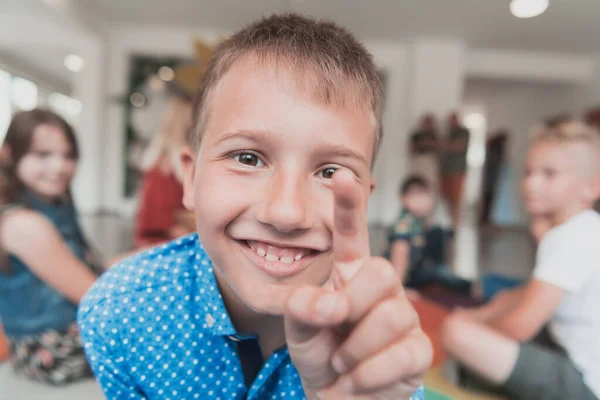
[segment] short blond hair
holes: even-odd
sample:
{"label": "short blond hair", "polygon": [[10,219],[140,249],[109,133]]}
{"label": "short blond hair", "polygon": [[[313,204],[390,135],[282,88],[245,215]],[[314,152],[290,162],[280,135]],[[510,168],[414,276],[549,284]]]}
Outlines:
{"label": "short blond hair", "polygon": [[600,132],[590,125],[584,122],[576,120],[570,120],[551,125],[542,125],[535,128],[532,132],[532,145],[543,142],[554,142],[562,145],[579,144],[588,151],[589,157],[593,162],[594,170],[590,171],[600,175]]}
{"label": "short blond hair", "polygon": [[[373,161],[378,150],[382,134],[382,89],[375,65],[369,52],[351,33],[331,22],[321,21],[291,13],[271,16],[250,25],[219,45],[213,54],[195,96],[193,111],[193,121],[188,142],[197,151],[199,147],[210,113],[210,96],[220,81],[236,62],[247,57],[253,57],[260,63],[268,63],[269,67],[283,65],[298,75],[297,82],[301,88],[311,90],[313,99],[325,104],[346,105],[350,94],[354,105],[366,105],[374,120],[374,136]],[[309,88],[304,87],[308,82]]]}

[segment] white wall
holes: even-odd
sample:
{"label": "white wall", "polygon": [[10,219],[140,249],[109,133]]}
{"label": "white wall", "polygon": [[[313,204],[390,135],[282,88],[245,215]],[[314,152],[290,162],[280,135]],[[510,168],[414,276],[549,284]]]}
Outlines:
{"label": "white wall", "polygon": [[520,200],[519,193],[520,179],[529,142],[529,132],[531,127],[541,119],[553,115],[571,111],[571,104],[570,99],[574,90],[580,90],[577,86],[562,84],[551,84],[468,79],[465,92],[465,104],[481,105],[486,111],[488,122],[488,133],[500,128],[507,128],[511,133],[508,154],[508,160],[511,172],[510,188],[512,193],[512,202],[516,208],[515,213],[511,221],[506,221],[513,225],[524,225],[527,221],[527,215]]}
{"label": "white wall", "polygon": [[600,53],[592,58],[593,62],[592,77],[586,84],[579,87],[571,92],[570,96],[567,100],[570,106],[571,111],[581,117],[580,113],[592,107],[596,107],[600,106]]}

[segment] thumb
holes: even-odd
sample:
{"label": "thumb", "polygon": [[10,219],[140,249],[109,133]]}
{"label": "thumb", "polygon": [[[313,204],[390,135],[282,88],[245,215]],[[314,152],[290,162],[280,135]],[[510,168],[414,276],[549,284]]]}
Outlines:
{"label": "thumb", "polygon": [[284,307],[284,315],[286,339],[287,343],[302,343],[307,342],[321,330],[334,327],[342,323],[348,317],[349,309],[349,300],[343,292],[337,292],[323,288],[308,286],[304,286],[294,290],[287,300]]}
{"label": "thumb", "polygon": [[303,382],[303,387],[317,391],[333,383],[338,376],[331,366],[331,358],[339,345],[337,336],[332,328],[340,324],[347,318],[349,311],[349,300],[345,294],[317,287],[306,286],[296,289],[288,299],[285,306],[284,312],[285,332],[287,345],[290,356]]}

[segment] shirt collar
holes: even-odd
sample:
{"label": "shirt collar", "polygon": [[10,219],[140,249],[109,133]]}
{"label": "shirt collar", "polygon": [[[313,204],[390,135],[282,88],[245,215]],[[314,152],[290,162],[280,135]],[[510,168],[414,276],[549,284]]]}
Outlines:
{"label": "shirt collar", "polygon": [[197,233],[184,238],[189,241],[194,250],[189,252],[189,257],[188,262],[192,264],[193,269],[197,271],[197,276],[196,285],[189,288],[194,292],[193,312],[201,314],[201,325],[198,329],[204,334],[216,336],[236,336],[238,335],[228,313],[222,298],[215,275],[213,264],[198,238]]}

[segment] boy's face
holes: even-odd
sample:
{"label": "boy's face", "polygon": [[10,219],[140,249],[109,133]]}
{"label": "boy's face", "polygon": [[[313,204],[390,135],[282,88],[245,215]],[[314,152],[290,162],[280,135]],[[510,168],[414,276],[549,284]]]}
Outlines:
{"label": "boy's face", "polygon": [[553,218],[573,209],[589,206],[597,194],[597,179],[590,172],[585,159],[588,155],[584,144],[563,144],[549,141],[534,144],[528,154],[526,162],[526,171],[523,183],[523,196],[527,211],[534,216],[544,216]]}
{"label": "boy's face", "polygon": [[407,193],[403,195],[401,199],[403,206],[412,213],[419,217],[426,218],[433,212],[434,204],[434,199],[429,190],[421,187],[414,187],[409,189]]}
{"label": "boy's face", "polygon": [[375,130],[368,109],[328,106],[316,102],[295,87],[295,77],[288,72],[258,66],[249,59],[235,64],[215,89],[211,100],[210,113],[200,149],[196,156],[184,154],[185,186],[184,204],[195,211],[197,228],[202,243],[215,265],[219,282],[225,292],[234,292],[251,309],[260,313],[281,315],[285,299],[293,288],[303,284],[322,284],[328,279],[332,266],[332,241],[333,199],[331,177],[335,169],[342,167],[354,172],[366,204],[371,188],[370,168]]}

